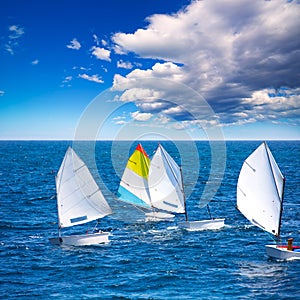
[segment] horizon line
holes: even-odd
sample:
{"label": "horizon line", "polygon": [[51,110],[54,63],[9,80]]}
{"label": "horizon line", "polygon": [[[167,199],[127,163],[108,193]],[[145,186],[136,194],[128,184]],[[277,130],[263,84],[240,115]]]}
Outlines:
{"label": "horizon line", "polygon": [[300,139],[262,139],[256,138],[258,139],[215,139],[211,140],[207,139],[175,139],[171,140],[163,139],[140,139],[142,140],[136,139],[108,139],[84,140],[62,139],[0,139],[0,142],[10,142],[17,141],[24,142],[22,141],[35,142],[33,141],[41,142],[45,141],[46,142],[60,142],[58,141],[65,142],[75,142],[73,141],[80,142],[102,142],[100,141],[111,142],[116,141],[120,142],[124,142],[145,141],[163,141],[167,142],[172,141],[201,141],[210,142],[219,141],[217,142],[224,141],[276,141],[300,141]]}

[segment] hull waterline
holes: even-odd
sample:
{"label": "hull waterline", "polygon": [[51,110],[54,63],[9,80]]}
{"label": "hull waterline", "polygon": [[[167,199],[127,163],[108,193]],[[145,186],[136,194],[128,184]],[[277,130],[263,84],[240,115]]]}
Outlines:
{"label": "hull waterline", "polygon": [[61,245],[78,246],[82,246],[97,245],[102,244],[109,243],[109,239],[110,233],[106,232],[101,232],[97,233],[82,235],[75,235],[58,237],[54,238],[50,238],[49,241],[54,245]]}
{"label": "hull waterline", "polygon": [[225,222],[224,224],[225,219],[223,218],[219,218],[221,219],[213,219],[197,221],[193,221],[181,222],[178,224],[180,228],[181,228],[192,231],[211,230],[216,230],[220,229],[225,226]]}
{"label": "hull waterline", "polygon": [[271,257],[276,259],[285,260],[300,259],[300,247],[293,247],[293,250],[287,250],[287,246],[273,245],[266,245],[266,251],[267,255]]}

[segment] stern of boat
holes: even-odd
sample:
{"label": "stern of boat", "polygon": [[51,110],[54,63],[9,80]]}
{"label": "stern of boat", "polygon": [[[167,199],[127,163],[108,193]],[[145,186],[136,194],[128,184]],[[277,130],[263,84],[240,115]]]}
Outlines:
{"label": "stern of boat", "polygon": [[300,259],[300,248],[293,248],[293,250],[288,250],[286,245],[266,245],[265,248],[266,248],[266,252],[268,256],[273,258],[283,260]]}

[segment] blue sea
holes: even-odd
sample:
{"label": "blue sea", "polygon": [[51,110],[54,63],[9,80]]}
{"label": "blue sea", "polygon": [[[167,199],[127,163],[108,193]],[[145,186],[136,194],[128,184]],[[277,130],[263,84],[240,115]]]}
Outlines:
{"label": "blue sea", "polygon": [[[187,195],[187,208],[190,220],[209,219],[207,208],[200,205],[205,186],[218,187],[209,204],[212,217],[224,217],[226,226],[222,230],[194,232],[181,230],[176,224],[183,216],[177,216],[175,222],[146,223],[140,220],[139,212],[123,206],[115,200],[119,182],[128,157],[138,143],[134,142],[119,142],[99,141],[95,143],[84,142],[73,145],[77,152],[88,165],[116,214],[101,219],[100,227],[111,232],[111,243],[101,246],[79,247],[63,247],[50,245],[48,238],[57,236],[57,218],[55,184],[55,176],[71,141],[0,141],[0,148],[0,258],[0,299],[7,299],[286,299],[300,299],[300,261],[279,261],[267,258],[264,246],[273,242],[272,237],[248,222],[236,209],[236,183],[244,159],[260,145],[261,141],[228,141],[225,145],[226,153],[219,156],[220,162],[211,167],[214,157],[209,142],[161,142],[165,148],[183,168],[184,182]],[[268,144],[282,172],[286,177],[286,184],[282,228],[282,238],[294,237],[294,242],[300,244],[300,141],[270,141]],[[142,145],[150,157],[158,144],[153,141],[143,141]],[[84,232],[95,224],[89,224],[72,230]],[[224,173],[221,166],[225,158],[226,165]]]}

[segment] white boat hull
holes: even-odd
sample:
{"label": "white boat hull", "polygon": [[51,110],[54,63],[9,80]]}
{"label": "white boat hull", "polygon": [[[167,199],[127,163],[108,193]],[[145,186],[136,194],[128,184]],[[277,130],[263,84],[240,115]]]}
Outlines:
{"label": "white boat hull", "polygon": [[192,231],[211,230],[216,230],[220,229],[225,226],[225,222],[224,224],[225,219],[223,218],[219,219],[213,219],[207,220],[195,221],[181,222],[178,224],[180,228],[181,228]]}
{"label": "white boat hull", "polygon": [[291,251],[292,250],[287,250],[287,246],[269,245],[265,245],[266,249],[267,255],[273,258],[279,259],[281,260],[285,260],[300,259],[300,250],[299,248],[295,248]]}
{"label": "white boat hull", "polygon": [[146,222],[151,222],[168,221],[174,221],[174,217],[175,217],[173,214],[161,212],[150,212],[145,214],[146,218]]}
{"label": "white boat hull", "polygon": [[58,237],[54,238],[50,238],[49,241],[54,245],[63,245],[78,246],[82,246],[97,245],[102,244],[109,243],[109,237],[110,233],[106,232],[100,232],[96,233],[83,235],[75,235]]}

